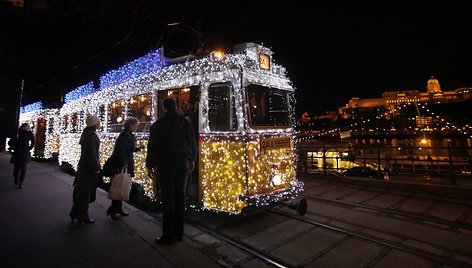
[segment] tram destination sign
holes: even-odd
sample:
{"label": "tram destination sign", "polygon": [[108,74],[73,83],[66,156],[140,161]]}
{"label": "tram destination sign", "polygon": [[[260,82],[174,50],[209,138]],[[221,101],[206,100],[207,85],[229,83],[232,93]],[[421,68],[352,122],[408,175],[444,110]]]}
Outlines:
{"label": "tram destination sign", "polygon": [[284,138],[271,138],[261,139],[260,142],[260,151],[263,153],[269,150],[272,150],[286,148],[290,148],[290,138],[288,137]]}
{"label": "tram destination sign", "polygon": [[270,70],[270,56],[266,54],[260,53],[259,54],[259,67],[264,70]]}

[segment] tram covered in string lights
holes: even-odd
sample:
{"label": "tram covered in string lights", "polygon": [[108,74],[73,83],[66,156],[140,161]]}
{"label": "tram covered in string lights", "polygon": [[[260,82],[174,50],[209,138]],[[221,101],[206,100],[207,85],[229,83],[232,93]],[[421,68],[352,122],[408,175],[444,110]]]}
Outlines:
{"label": "tram covered in string lights", "polygon": [[[100,157],[102,164],[112,153],[114,142],[122,128],[122,124],[128,116],[137,117],[140,122],[136,134],[138,146],[147,146],[150,125],[163,114],[160,104],[164,98],[173,97],[176,101],[179,109],[193,125],[198,145],[198,165],[188,182],[188,195],[194,198],[202,208],[238,214],[247,206],[263,206],[292,198],[303,189],[303,183],[297,180],[295,166],[296,161],[294,124],[294,88],[283,67],[274,62],[271,49],[254,43],[237,44],[232,54],[212,53],[200,58],[190,56],[172,59],[164,58],[162,47],[101,76],[99,85],[95,86],[92,82],[79,87],[65,95],[65,102],[61,109],[48,112],[40,108],[27,118],[27,113],[21,113],[21,121],[39,122],[39,115],[46,114],[46,144],[59,144],[45,151],[44,157],[49,157],[57,149],[59,162],[69,163],[73,168],[77,167],[80,154],[79,136],[85,125],[85,117],[88,113],[98,115],[101,121],[99,135],[101,140]],[[145,166],[146,150],[135,153],[135,182],[142,186],[146,195],[153,199],[156,195],[156,189],[152,180],[148,178]]]}
{"label": "tram covered in string lights", "polygon": [[36,140],[34,148],[32,150],[32,156],[36,158],[53,158],[58,156],[60,144],[60,134],[58,130],[60,125],[59,110],[56,108],[52,109],[44,108],[42,102],[37,102],[21,107],[20,113],[19,124],[27,123],[30,124],[32,130],[35,135]]}

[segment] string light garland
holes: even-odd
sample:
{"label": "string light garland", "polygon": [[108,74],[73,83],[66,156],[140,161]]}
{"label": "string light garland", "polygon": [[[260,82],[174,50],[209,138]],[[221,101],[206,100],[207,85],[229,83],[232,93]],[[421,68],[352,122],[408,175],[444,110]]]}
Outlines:
{"label": "string light garland", "polygon": [[20,110],[20,113],[26,113],[31,112],[37,110],[39,110],[43,108],[43,103],[40,101],[37,102],[23,106]]}
{"label": "string light garland", "polygon": [[128,81],[134,79],[150,74],[158,72],[167,65],[165,59],[162,55],[162,48],[160,48],[155,51],[152,51],[146,55],[130,62],[119,68],[115,70],[110,71],[100,77],[100,88],[105,88],[114,86]]}
{"label": "string light garland", "polygon": [[83,97],[91,94],[95,92],[96,90],[93,82],[90,82],[86,84],[81,86],[80,86],[66,94],[64,99],[66,103],[71,102],[75,100],[79,99]]}
{"label": "string light garland", "polygon": [[[97,132],[101,140],[100,155],[101,165],[111,155],[115,141],[118,135],[117,129],[107,127],[112,119],[109,113],[112,103],[118,101],[123,108],[121,122],[125,121],[131,102],[131,97],[144,94],[151,94],[152,104],[151,116],[156,120],[157,92],[163,90],[185,88],[196,85],[200,86],[199,117],[200,142],[199,153],[199,189],[203,208],[213,210],[238,214],[248,205],[263,205],[293,196],[303,189],[303,184],[296,179],[295,163],[296,159],[296,141],[293,127],[279,128],[252,128],[244,113],[250,108],[243,98],[245,87],[252,84],[283,90],[289,93],[289,112],[293,119],[295,102],[294,89],[284,67],[272,62],[272,50],[261,46],[253,46],[235,54],[211,54],[203,58],[172,64],[163,58],[161,48],[105,74],[100,79],[100,88],[92,90],[93,82],[76,89],[74,97],[69,98],[60,110],[60,146],[59,161],[69,163],[76,169],[80,155],[79,135],[85,125],[85,114],[97,114],[104,126]],[[232,85],[230,95],[235,107],[236,131],[211,131],[208,115],[209,107],[209,86],[219,83],[227,83]],[[145,165],[146,149],[135,154],[135,173],[134,182],[141,184],[147,196],[154,198],[155,194],[152,180],[148,179]],[[261,151],[260,141],[268,137],[275,139],[284,139],[289,138],[290,142],[283,148]],[[261,53],[270,56],[269,69],[259,68],[259,57]],[[149,134],[145,132],[136,133],[138,146],[146,146]],[[87,95],[80,95],[86,92],[93,92]]]}

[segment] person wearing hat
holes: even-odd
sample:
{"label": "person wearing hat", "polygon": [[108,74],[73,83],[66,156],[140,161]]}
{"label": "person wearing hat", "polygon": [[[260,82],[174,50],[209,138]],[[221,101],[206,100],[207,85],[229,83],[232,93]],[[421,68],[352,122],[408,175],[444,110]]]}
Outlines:
{"label": "person wearing hat", "polygon": [[89,224],[94,223],[94,220],[90,219],[88,212],[89,202],[98,185],[100,173],[99,151],[100,141],[96,131],[100,125],[100,121],[97,116],[88,114],[86,118],[86,126],[80,138],[81,153],[74,183],[73,204],[70,214],[72,222],[76,219],[81,223]]}

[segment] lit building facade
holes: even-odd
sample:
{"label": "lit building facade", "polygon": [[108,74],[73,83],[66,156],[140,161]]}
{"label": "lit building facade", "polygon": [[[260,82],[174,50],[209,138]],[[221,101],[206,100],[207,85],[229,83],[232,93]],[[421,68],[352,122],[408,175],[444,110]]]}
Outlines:
{"label": "lit building facade", "polygon": [[385,107],[394,112],[396,106],[412,103],[425,102],[437,103],[456,102],[468,100],[472,100],[472,88],[461,88],[450,91],[442,91],[439,81],[432,76],[427,83],[426,92],[421,92],[417,90],[391,91],[384,92],[381,98],[376,98],[362,99],[358,97],[353,97],[345,107],[340,108],[340,114],[347,116],[351,114],[353,109],[371,109],[379,107]]}

